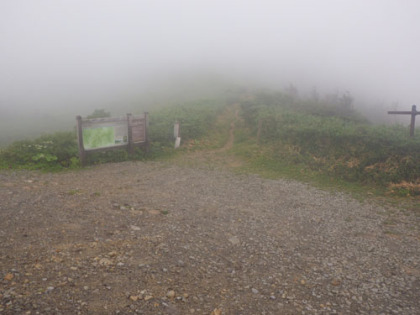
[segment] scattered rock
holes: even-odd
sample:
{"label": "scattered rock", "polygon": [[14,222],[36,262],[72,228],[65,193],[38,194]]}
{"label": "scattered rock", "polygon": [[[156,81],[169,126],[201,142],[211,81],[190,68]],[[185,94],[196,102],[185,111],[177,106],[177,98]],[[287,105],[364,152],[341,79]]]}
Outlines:
{"label": "scattered rock", "polygon": [[337,278],[334,278],[333,280],[332,278],[331,285],[335,286],[339,286],[341,284],[341,280]]}
{"label": "scattered rock", "polygon": [[180,267],[185,267],[185,264],[182,260],[178,260],[177,262],[177,266]]}
{"label": "scattered rock", "polygon": [[101,258],[98,263],[100,264],[98,265],[104,266],[108,266],[112,265],[112,261],[110,259],[106,258]]}
{"label": "scattered rock", "polygon": [[15,276],[11,273],[9,273],[5,275],[4,280],[9,281],[11,281],[14,277]]}
{"label": "scattered rock", "polygon": [[240,241],[238,237],[237,236],[233,236],[228,239],[229,241],[232,245],[236,245],[240,244]]}
{"label": "scattered rock", "polygon": [[134,225],[130,225],[131,230],[135,231],[139,231],[142,229],[139,227]]}

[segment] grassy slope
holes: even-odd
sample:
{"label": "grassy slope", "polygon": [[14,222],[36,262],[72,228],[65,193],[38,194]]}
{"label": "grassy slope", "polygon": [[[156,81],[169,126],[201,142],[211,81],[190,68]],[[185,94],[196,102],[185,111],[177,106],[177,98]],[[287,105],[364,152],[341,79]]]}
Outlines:
{"label": "grassy slope", "polygon": [[[416,189],[420,186],[420,137],[409,140],[406,135],[406,130],[401,128],[377,127],[371,126],[354,114],[350,119],[326,108],[305,107],[305,104],[294,104],[295,108],[281,105],[275,98],[267,99],[266,94],[262,100],[236,99],[234,105],[224,106],[223,102],[205,101],[192,102],[179,106],[163,108],[151,113],[150,135],[153,141],[152,154],[146,157],[140,151],[133,159],[164,159],[185,165],[230,168],[237,172],[254,173],[271,178],[292,178],[332,190],[350,192],[361,198],[372,196],[376,198],[385,198],[387,202],[406,203],[420,212],[420,199]],[[34,140],[15,143],[0,154],[0,165],[4,168],[26,168],[50,170],[69,167],[77,167],[77,150],[73,133],[59,133]],[[129,159],[125,151],[100,155],[93,157],[92,163],[115,162]],[[183,144],[180,150],[174,151],[172,134],[174,120],[180,121]]]}
{"label": "grassy slope", "polygon": [[[234,106],[226,108],[217,121],[217,128],[199,140],[190,141],[183,144],[182,148],[169,160],[184,165],[203,166],[217,168],[230,168],[236,172],[257,174],[269,178],[287,178],[307,182],[318,187],[332,191],[338,192],[342,191],[350,193],[355,197],[360,199],[373,198],[383,203],[398,205],[404,208],[414,210],[420,214],[420,196],[415,192],[410,194],[404,185],[399,191],[385,180],[376,181],[374,177],[370,180],[363,180],[363,176],[369,179],[370,175],[357,175],[357,172],[372,172],[372,168],[367,164],[353,171],[354,165],[345,160],[347,152],[338,146],[328,146],[327,151],[319,151],[316,157],[311,151],[303,152],[299,145],[299,141],[294,142],[293,138],[289,141],[281,141],[264,138],[263,133],[257,125],[246,123],[244,117],[244,112],[240,109],[239,114],[235,116]],[[366,159],[372,165],[381,164],[381,169],[375,170],[375,174],[381,171],[385,166],[380,163],[377,156],[373,158],[369,155],[369,147],[374,138],[381,139],[388,137],[393,128],[383,130],[373,127],[370,137],[364,137],[366,143],[356,142],[357,134],[345,145],[351,152],[350,143],[355,140],[354,146],[363,146],[363,149],[353,155],[361,154],[358,158],[360,165],[363,158],[362,153],[366,155]],[[228,142],[229,129],[232,121],[235,121],[233,146],[223,151],[224,143]],[[325,129],[329,129],[328,119],[317,117],[316,122],[324,125]],[[413,145],[399,138],[406,139],[407,137],[399,134],[395,137],[400,144]],[[386,158],[385,162],[389,163],[389,168],[395,167],[395,159]],[[293,127],[302,122],[308,124],[307,120],[298,117]],[[414,181],[419,179],[419,172],[410,175]],[[333,159],[322,158],[322,154],[332,154]],[[370,128],[372,127],[364,123],[359,123],[355,125]],[[356,128],[349,128],[349,134],[354,134]],[[385,143],[387,147],[392,147],[392,141]],[[325,138],[325,134],[320,133],[316,136]],[[404,153],[409,156],[413,152],[409,151]],[[340,174],[334,173],[338,167]],[[348,133],[342,132],[348,138]],[[319,139],[312,139],[312,141],[319,141]],[[334,167],[329,163],[334,162]],[[414,145],[418,143],[416,138]],[[398,149],[396,142],[394,146]]]}

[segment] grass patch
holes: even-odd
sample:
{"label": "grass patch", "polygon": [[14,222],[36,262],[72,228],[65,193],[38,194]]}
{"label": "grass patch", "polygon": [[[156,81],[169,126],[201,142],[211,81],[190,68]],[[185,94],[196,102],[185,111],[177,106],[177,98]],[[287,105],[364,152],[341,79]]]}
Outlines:
{"label": "grass patch", "polygon": [[314,182],[324,187],[335,187],[349,191],[373,194],[388,194],[407,197],[420,196],[420,136],[409,138],[406,129],[399,126],[375,126],[370,124],[350,108],[342,109],[339,101],[336,108],[330,104],[325,105],[319,104],[310,107],[304,102],[295,102],[293,106],[285,102],[281,94],[262,94],[241,103],[241,115],[245,123],[238,137],[239,144],[235,153],[246,161],[246,167],[267,177],[288,177],[309,182]]}

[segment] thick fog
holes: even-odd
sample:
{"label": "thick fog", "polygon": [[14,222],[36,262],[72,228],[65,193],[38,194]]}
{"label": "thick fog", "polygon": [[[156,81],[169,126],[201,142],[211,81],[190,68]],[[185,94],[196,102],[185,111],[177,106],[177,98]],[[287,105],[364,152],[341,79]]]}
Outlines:
{"label": "thick fog", "polygon": [[206,84],[254,84],[280,89],[292,82],[301,91],[308,91],[314,87],[325,93],[338,90],[350,92],[360,106],[378,106],[385,111],[390,107],[409,110],[412,104],[420,103],[420,59],[419,22],[420,4],[419,0],[272,0],[176,0],[112,0],[2,0],[0,4],[0,117],[13,117],[20,115],[66,115],[71,120],[79,113],[84,114],[94,108],[127,107],[140,101],[141,95],[157,89],[159,85],[176,88],[180,81],[193,82],[206,78]]}

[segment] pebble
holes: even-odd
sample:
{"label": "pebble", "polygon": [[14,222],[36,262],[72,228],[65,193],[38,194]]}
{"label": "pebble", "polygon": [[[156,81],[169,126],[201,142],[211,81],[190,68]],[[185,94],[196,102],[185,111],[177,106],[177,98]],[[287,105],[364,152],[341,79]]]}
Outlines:
{"label": "pebble", "polygon": [[181,267],[185,267],[185,263],[181,260],[178,260],[177,262],[177,266]]}
{"label": "pebble", "polygon": [[101,258],[99,261],[99,265],[104,266],[108,266],[112,265],[112,261],[110,259],[106,258]]}
{"label": "pebble", "polygon": [[234,237],[231,237],[228,239],[229,241],[232,245],[236,245],[240,244],[240,241],[238,237],[236,236],[232,236]]}

